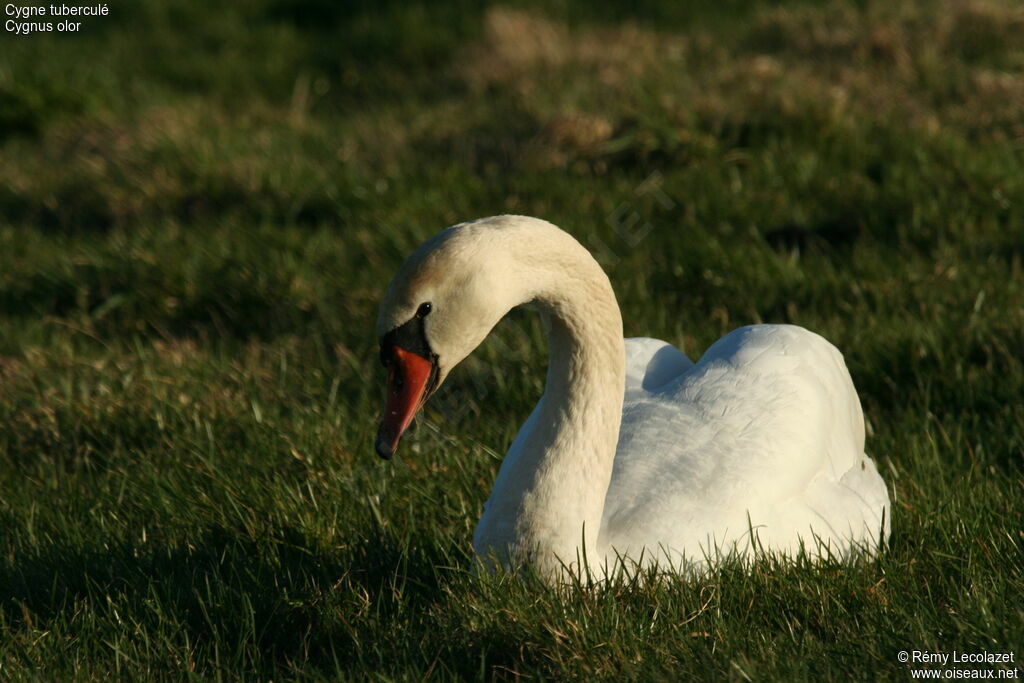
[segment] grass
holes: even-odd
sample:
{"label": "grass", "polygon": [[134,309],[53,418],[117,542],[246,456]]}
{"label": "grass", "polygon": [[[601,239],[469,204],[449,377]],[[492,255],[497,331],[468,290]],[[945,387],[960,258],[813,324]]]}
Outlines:
{"label": "grass", "polygon": [[[0,64],[0,676],[6,679],[175,678],[551,678],[908,679],[900,650],[1024,652],[1022,472],[1024,369],[1024,13],[1010,0],[792,3],[632,3],[631,11],[592,10],[587,3],[346,4],[271,0],[219,5],[156,1],[117,4],[77,35],[4,36]],[[760,563],[689,582],[626,581],[593,588],[549,589],[531,578],[473,574],[470,535],[505,447],[541,392],[544,354],[539,323],[515,313],[451,379],[396,463],[377,461],[371,446],[382,393],[373,329],[376,302],[403,257],[424,238],[453,221],[504,212],[540,215],[568,229],[600,257],[619,295],[628,334],[668,338],[694,357],[730,328],[754,322],[793,322],[824,334],[844,352],[869,422],[868,449],[891,487],[894,536],[881,559],[855,566]]]}

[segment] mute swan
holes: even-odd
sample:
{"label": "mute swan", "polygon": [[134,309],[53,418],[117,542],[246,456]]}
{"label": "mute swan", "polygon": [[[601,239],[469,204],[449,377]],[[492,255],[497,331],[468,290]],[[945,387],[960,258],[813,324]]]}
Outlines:
{"label": "mute swan", "polygon": [[708,559],[731,553],[747,557],[755,547],[792,556],[802,547],[812,556],[847,557],[855,547],[873,554],[889,535],[888,489],[864,449],[864,424],[858,397],[839,351],[818,335],[791,325],[756,325],[735,330],[715,343],[696,364],[666,342],[643,338],[623,340],[620,313],[610,282],[592,256],[574,238],[548,222],[529,217],[499,216],[452,226],[429,239],[405,261],[385,294],[378,319],[382,363],[389,369],[386,405],[375,444],[379,456],[390,459],[416,412],[452,369],[472,351],[511,308],[532,301],[540,310],[548,329],[549,361],[544,394],[510,446],[473,537],[474,549],[480,557],[513,568],[529,564],[550,581],[579,568],[583,557],[591,570],[607,571],[619,562],[705,569]]}

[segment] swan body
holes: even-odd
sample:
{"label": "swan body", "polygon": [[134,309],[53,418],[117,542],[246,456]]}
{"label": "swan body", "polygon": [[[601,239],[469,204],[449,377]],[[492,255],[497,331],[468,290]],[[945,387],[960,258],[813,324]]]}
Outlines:
{"label": "swan body", "polygon": [[501,216],[453,226],[426,242],[403,265],[384,298],[378,323],[383,358],[389,369],[388,401],[377,442],[378,453],[389,458],[415,412],[458,362],[471,352],[508,310],[522,303],[535,303],[548,328],[549,360],[545,392],[508,450],[474,535],[474,549],[481,558],[513,568],[528,564],[552,580],[583,567],[601,574],[625,563],[699,570],[723,555],[750,556],[756,548],[792,556],[802,549],[812,557],[846,557],[857,551],[876,552],[888,536],[890,503],[886,486],[864,448],[864,424],[858,396],[840,353],[820,336],[792,325],[756,325],[735,330],[711,346],[696,364],[667,342],[644,338],[623,340],[620,313],[608,279],[589,253],[568,234],[537,218]]}

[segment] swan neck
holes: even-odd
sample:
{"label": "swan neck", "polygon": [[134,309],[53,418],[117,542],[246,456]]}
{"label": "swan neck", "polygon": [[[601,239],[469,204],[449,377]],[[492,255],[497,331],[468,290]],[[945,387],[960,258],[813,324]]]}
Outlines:
{"label": "swan neck", "polygon": [[598,545],[605,499],[610,482],[618,438],[624,387],[624,346],[620,312],[608,278],[590,254],[573,240],[573,249],[561,254],[554,268],[529,274],[531,281],[542,283],[530,298],[540,308],[547,330],[549,360],[544,395],[512,446],[502,466],[481,525],[483,538],[502,518],[516,520],[514,529],[492,535],[498,538],[512,536],[510,564],[529,563],[546,575],[559,575],[565,567],[579,568],[584,555],[592,568],[601,554]]}

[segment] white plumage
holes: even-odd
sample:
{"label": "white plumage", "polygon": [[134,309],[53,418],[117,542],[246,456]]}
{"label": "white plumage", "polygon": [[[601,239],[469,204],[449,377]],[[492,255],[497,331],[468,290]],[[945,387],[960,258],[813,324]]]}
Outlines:
{"label": "white plumage", "polygon": [[821,337],[796,325],[758,325],[735,330],[711,346],[696,365],[672,345],[653,339],[626,339],[626,386],[620,435],[602,519],[602,543],[632,557],[642,548],[668,547],[671,556],[684,554],[693,561],[724,550],[749,551],[751,527],[761,548],[794,553],[802,542],[812,554],[848,555],[852,540],[872,549],[878,542],[889,503],[887,490],[873,463],[864,453],[864,424],[856,392],[839,352]]}
{"label": "white plumage", "polygon": [[613,569],[618,560],[701,569],[705,558],[734,553],[747,557],[754,547],[791,555],[802,547],[812,556],[847,557],[855,547],[873,553],[888,536],[890,505],[886,486],[864,449],[864,425],[859,400],[840,353],[820,336],[791,325],[757,325],[736,330],[716,342],[696,364],[668,343],[646,338],[623,340],[618,307],[606,276],[587,251],[566,233],[539,219],[504,215],[449,228],[420,247],[399,271],[382,304],[378,328],[381,336],[411,320],[423,302],[432,302],[432,312],[423,319],[423,335],[433,354],[440,382],[484,337],[512,306],[533,302],[547,321],[550,355],[545,392],[508,451],[473,539],[478,555],[512,566],[531,564],[554,581],[586,555],[591,570]]}

